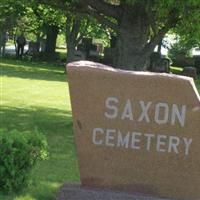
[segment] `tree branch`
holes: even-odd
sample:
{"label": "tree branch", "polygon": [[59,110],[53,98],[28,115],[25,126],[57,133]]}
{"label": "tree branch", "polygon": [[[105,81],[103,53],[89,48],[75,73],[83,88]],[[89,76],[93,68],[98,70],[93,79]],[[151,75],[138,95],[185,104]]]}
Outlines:
{"label": "tree branch", "polygon": [[149,8],[147,13],[150,26],[153,33],[153,36],[156,35],[157,31],[156,23],[155,14],[151,9],[152,8]]}
{"label": "tree branch", "polygon": [[176,26],[176,24],[182,19],[179,17],[179,13],[174,9],[169,12],[169,17],[166,23],[165,24],[151,40],[149,43],[148,42],[144,48],[143,47],[142,53],[146,54],[148,52],[152,52],[158,43],[162,40],[165,35],[169,30],[170,29]]}
{"label": "tree branch", "polygon": [[156,46],[163,38],[170,28],[168,27],[164,27],[157,33],[158,34],[154,36],[150,42],[146,45],[142,51],[142,53],[146,54],[148,52],[152,52]]}
{"label": "tree branch", "polygon": [[108,16],[118,19],[119,17],[119,11],[120,7],[116,5],[112,5],[107,3],[102,0],[80,0],[80,3],[83,5],[88,5],[92,8],[100,13],[105,15]]}
{"label": "tree branch", "polygon": [[105,17],[101,14],[91,10],[88,10],[88,14],[90,14],[94,16],[99,22],[107,26],[116,31],[120,30],[119,29],[118,25],[114,23]]}

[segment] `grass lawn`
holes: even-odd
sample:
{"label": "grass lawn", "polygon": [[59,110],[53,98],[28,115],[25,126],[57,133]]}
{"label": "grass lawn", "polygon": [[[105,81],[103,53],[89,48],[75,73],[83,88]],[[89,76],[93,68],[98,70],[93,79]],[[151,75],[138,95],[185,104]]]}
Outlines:
{"label": "grass lawn", "polygon": [[11,194],[6,196],[0,195],[0,199],[5,200],[43,200],[54,199],[58,189],[65,181],[79,181],[79,175],[75,153],[74,142],[74,138],[72,132],[72,125],[71,108],[67,82],[63,67],[50,65],[45,63],[33,63],[11,60],[0,59],[1,75],[2,75],[1,82],[1,128],[24,130],[32,130],[37,129],[42,132],[47,136],[49,147],[49,156],[48,160],[40,162],[33,171],[33,182],[31,186],[23,192],[19,194]]}
{"label": "grass lawn", "polygon": [[[1,128],[5,128],[9,130],[13,129],[24,130],[32,130],[37,129],[42,132],[47,136],[49,147],[49,156],[48,160],[40,162],[33,171],[33,181],[31,186],[19,194],[11,194],[6,196],[0,194],[0,199],[5,200],[50,200],[54,199],[57,191],[64,182],[71,181],[79,181],[79,175],[76,158],[74,144],[74,139],[72,131],[72,123],[71,108],[69,96],[68,86],[64,72],[64,68],[52,65],[46,63],[18,61],[10,59],[1,59],[0,62],[2,79],[1,77],[1,105]],[[199,92],[200,90],[200,77],[196,82]]]}
{"label": "grass lawn", "polygon": [[177,74],[178,75],[182,73],[183,69],[183,68],[172,66],[171,65],[170,70],[173,74]]}

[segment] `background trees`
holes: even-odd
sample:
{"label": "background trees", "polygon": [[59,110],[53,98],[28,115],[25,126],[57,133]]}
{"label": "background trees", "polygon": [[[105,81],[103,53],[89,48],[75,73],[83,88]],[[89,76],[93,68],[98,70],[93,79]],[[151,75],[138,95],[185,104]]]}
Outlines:
{"label": "background trees", "polygon": [[199,24],[200,18],[200,12],[196,12],[187,15],[185,20],[184,20],[173,29],[172,32],[173,33],[177,36],[177,40],[176,43],[172,46],[171,51],[175,50],[176,51],[177,49],[177,53],[181,53],[187,55],[191,54],[192,47],[193,48],[200,48],[200,22]]}
{"label": "background trees", "polygon": [[1,49],[0,53],[4,54],[5,52],[5,45],[7,37],[7,32],[10,31],[12,32],[13,29],[17,24],[18,19],[24,15],[26,11],[26,0],[19,1],[11,0],[2,0],[1,4],[0,5],[0,51]]}
{"label": "background trees", "polygon": [[[132,1],[128,0],[119,1],[85,0],[80,0],[81,9],[96,17],[100,22],[107,25],[117,32],[117,39],[115,57],[115,64],[116,66],[128,69],[141,70],[146,68],[148,63],[148,59],[155,47],[170,29],[181,25],[186,21],[190,22],[199,17],[199,2],[194,0],[186,1],[176,1],[172,0],[168,1],[140,0],[136,0]],[[192,15],[189,18],[188,15]]]}
{"label": "background trees", "polygon": [[82,16],[79,14],[74,14],[76,15],[69,13],[68,14],[66,17],[66,33],[67,53],[67,63],[72,62],[75,54],[75,50],[80,41],[84,38],[100,38],[104,39],[105,43],[108,40],[109,36],[109,30],[104,26],[98,23],[95,18],[86,16]]}
{"label": "background trees", "polygon": [[55,46],[58,33],[62,32],[66,35],[67,49],[67,63],[73,60],[75,50],[80,40],[84,37],[94,37],[107,39],[114,33],[116,40],[113,51],[114,65],[121,68],[135,70],[144,70],[148,69],[149,63],[149,57],[157,45],[159,45],[164,37],[169,31],[179,35],[181,46],[190,47],[199,46],[200,30],[199,19],[200,21],[200,8],[198,0],[190,0],[186,1],[176,0],[161,1],[149,0],[72,0],[68,1],[64,0],[45,0],[29,1],[25,0],[21,1],[7,0],[3,0],[3,9],[0,7],[2,11],[0,25],[7,29],[6,24],[12,27],[19,27],[27,31],[33,33],[38,42],[45,41],[45,53],[52,56],[55,52]]}

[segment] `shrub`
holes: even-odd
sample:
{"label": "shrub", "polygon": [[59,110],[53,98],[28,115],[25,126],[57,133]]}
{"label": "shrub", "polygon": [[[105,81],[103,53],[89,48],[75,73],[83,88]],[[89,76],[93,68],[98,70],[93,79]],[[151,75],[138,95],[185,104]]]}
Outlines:
{"label": "shrub", "polygon": [[16,130],[13,130],[9,132],[4,130],[0,130],[0,190],[7,193],[13,191],[18,191],[22,189],[28,185],[30,178],[30,174],[31,170],[38,160],[43,159],[47,156],[47,145],[46,138],[42,135],[36,131],[32,132],[33,133],[27,132],[20,132]]}

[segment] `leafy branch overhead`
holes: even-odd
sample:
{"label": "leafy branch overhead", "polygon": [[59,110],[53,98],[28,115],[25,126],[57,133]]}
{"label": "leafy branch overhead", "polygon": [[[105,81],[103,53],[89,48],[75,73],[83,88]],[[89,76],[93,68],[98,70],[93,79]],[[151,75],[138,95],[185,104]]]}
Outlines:
{"label": "leafy branch overhead", "polygon": [[[179,0],[177,1],[173,0],[169,1],[137,0],[127,1],[129,0],[106,0],[108,1],[100,0],[78,0],[74,5],[76,12],[82,13],[86,13],[93,16],[101,23],[115,30],[118,34],[118,49],[117,55],[118,61],[116,61],[117,66],[124,65],[135,66],[136,70],[138,65],[145,65],[141,63],[146,60],[154,49],[155,47],[170,29],[177,27],[186,20],[190,12],[190,19],[194,20],[197,13],[200,13],[199,4],[198,0],[183,1]],[[137,62],[139,59],[141,62]],[[125,52],[120,52],[123,50]]]}
{"label": "leafy branch overhead", "polygon": [[[68,50],[72,48],[74,52],[80,40],[84,37],[92,37],[106,35],[112,38],[114,42],[112,48],[113,65],[121,68],[133,70],[145,70],[148,68],[149,58],[157,45],[160,44],[165,35],[170,31],[174,32],[182,36],[184,44],[188,42],[194,46],[200,43],[199,39],[200,27],[200,7],[199,0],[162,0],[158,1],[152,0],[34,0],[24,0],[20,1],[8,0],[3,0],[3,6],[7,6],[5,10],[0,4],[0,15],[3,15],[0,20],[0,26],[7,24],[8,25],[18,17],[23,16],[24,9],[30,8],[29,14],[39,19],[34,21],[35,27],[39,27],[46,28],[46,33],[54,29],[54,47],[56,40],[56,35],[60,29],[65,31],[68,53],[72,51]],[[13,16],[11,21],[6,21],[7,18],[11,19],[11,17],[7,17],[8,13]],[[5,11],[12,9],[11,12]],[[73,58],[74,53],[70,57]],[[21,12],[17,13],[18,9]]]}
{"label": "leafy branch overhead", "polygon": [[65,12],[72,12],[77,15],[78,14],[86,14],[94,16],[100,23],[109,27],[119,33],[121,29],[125,28],[126,24],[132,25],[135,29],[134,21],[139,21],[141,28],[147,27],[148,36],[148,40],[152,40],[152,46],[154,46],[153,44],[158,42],[170,29],[175,27],[182,23],[186,19],[189,14],[192,18],[200,12],[199,0],[180,1],[182,0],[177,1],[173,0],[169,1],[137,0],[80,0],[68,0],[70,1],[62,0],[56,1],[38,0],[38,2],[47,4],[58,7]]}

